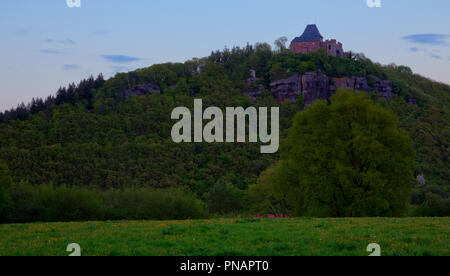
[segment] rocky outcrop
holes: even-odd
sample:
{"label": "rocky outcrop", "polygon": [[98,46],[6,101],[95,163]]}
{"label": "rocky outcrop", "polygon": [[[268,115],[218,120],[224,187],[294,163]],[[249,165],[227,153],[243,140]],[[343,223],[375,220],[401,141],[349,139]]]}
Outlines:
{"label": "rocky outcrop", "polygon": [[382,80],[374,76],[370,76],[370,81],[365,77],[355,77],[333,78],[329,78],[325,75],[319,72],[310,72],[303,75],[295,74],[289,78],[277,80],[271,83],[270,84],[270,88],[276,100],[280,102],[287,99],[295,102],[300,94],[303,95],[304,99],[305,105],[309,105],[317,99],[327,99],[336,93],[337,89],[341,88],[348,89],[352,89],[369,92],[378,91],[379,95],[388,101],[392,100],[393,94],[392,82],[386,80]]}
{"label": "rocky outcrop", "polygon": [[295,74],[293,76],[286,79],[282,79],[275,81],[270,84],[270,88],[275,98],[279,103],[287,99],[295,102],[302,90],[302,80],[301,75]]}
{"label": "rocky outcrop", "polygon": [[375,84],[375,88],[374,90],[378,91],[379,95],[383,98],[384,98],[388,101],[391,101],[393,97],[393,86],[391,81],[386,80],[382,80],[376,77],[372,76],[372,77],[374,80]]}
{"label": "rocky outcrop", "polygon": [[309,105],[317,99],[328,99],[330,96],[330,90],[329,79],[326,75],[319,73],[307,73],[302,76],[302,89],[301,89],[304,100],[305,105]]}
{"label": "rocky outcrop", "polygon": [[126,91],[125,94],[127,96],[137,95],[137,96],[153,94],[160,94],[161,92],[161,90],[159,86],[154,84],[148,83],[146,84],[138,85]]}
{"label": "rocky outcrop", "polygon": [[364,91],[368,92],[370,91],[370,87],[369,87],[367,78],[363,77],[356,77],[352,78],[355,80],[354,86],[352,88],[359,91]]}
{"label": "rocky outcrop", "polygon": [[306,105],[310,105],[314,100],[319,99],[328,99],[330,96],[330,92],[329,79],[326,75],[319,73],[307,73],[303,75],[295,74],[288,78],[275,81],[270,84],[270,88],[274,96],[277,101],[281,102],[287,99],[293,102],[295,102],[300,94],[302,94]]}
{"label": "rocky outcrop", "polygon": [[392,82],[387,80],[382,80],[377,77],[373,76],[369,76],[371,85],[368,84],[368,78],[364,77],[352,77],[336,78],[332,78],[333,85],[331,90],[335,90],[330,94],[334,94],[336,90],[340,88],[349,89],[353,89],[361,91],[371,92],[374,91],[378,91],[379,95],[384,98],[388,101],[391,101],[393,96],[393,91]]}

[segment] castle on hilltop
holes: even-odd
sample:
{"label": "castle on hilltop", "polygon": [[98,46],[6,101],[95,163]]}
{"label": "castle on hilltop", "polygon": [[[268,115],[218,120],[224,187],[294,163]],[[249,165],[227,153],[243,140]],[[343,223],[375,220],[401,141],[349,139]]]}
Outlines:
{"label": "castle on hilltop", "polygon": [[327,54],[330,56],[344,57],[344,52],[342,43],[338,42],[334,39],[323,41],[323,37],[320,33],[316,25],[312,24],[307,26],[304,32],[300,37],[296,37],[291,43],[290,48],[293,53],[305,53],[316,52],[320,49],[326,50]]}

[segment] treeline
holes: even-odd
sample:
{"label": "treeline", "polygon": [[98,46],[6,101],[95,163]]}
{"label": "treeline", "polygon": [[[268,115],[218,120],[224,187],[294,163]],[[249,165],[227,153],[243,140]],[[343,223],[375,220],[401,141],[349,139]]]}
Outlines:
{"label": "treeline", "polygon": [[168,220],[197,219],[209,217],[205,204],[194,195],[190,190],[182,188],[157,189],[149,187],[145,188],[129,188],[105,190],[93,189],[82,187],[75,187],[44,185],[36,186],[20,183],[14,185],[11,190],[11,205],[6,207],[2,222],[13,223],[44,222],[96,221],[109,220]]}
{"label": "treeline", "polygon": [[15,108],[2,112],[0,112],[0,122],[7,122],[13,120],[24,120],[28,119],[33,115],[43,111],[51,110],[54,106],[58,106],[64,104],[71,104],[73,105],[81,102],[85,104],[87,109],[91,109],[94,101],[94,94],[96,90],[102,87],[105,81],[101,73],[96,79],[92,76],[79,82],[76,86],[75,82],[66,87],[62,87],[57,90],[56,96],[50,95],[45,100],[41,98],[33,98],[31,102],[27,104],[22,103]]}
{"label": "treeline", "polygon": [[74,221],[125,220],[174,220],[207,218],[214,214],[229,214],[235,212],[240,212],[244,209],[250,212],[250,206],[245,205],[247,193],[233,185],[231,179],[223,178],[215,184],[209,192],[205,194],[203,201],[187,187],[156,188],[150,187],[126,187],[118,189],[101,189],[94,187],[73,186],[48,184],[38,185],[33,185],[26,182],[13,183],[8,167],[0,161],[0,223],[56,222]]}

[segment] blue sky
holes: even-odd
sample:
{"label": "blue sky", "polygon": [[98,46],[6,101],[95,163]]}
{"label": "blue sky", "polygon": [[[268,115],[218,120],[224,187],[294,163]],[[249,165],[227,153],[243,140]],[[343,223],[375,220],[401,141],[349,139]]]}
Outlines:
{"label": "blue sky", "polygon": [[364,0],[148,0],[81,0],[81,8],[69,8],[64,0],[1,0],[0,13],[0,111],[12,107],[23,101],[28,102],[34,97],[45,97],[56,92],[58,87],[102,72],[107,78],[120,71],[127,71],[164,62],[182,62],[191,58],[207,56],[213,50],[259,42],[273,43],[278,37],[287,36],[290,40],[301,34],[308,23],[316,23],[325,38],[335,38],[344,43],[344,49],[364,53],[374,61],[387,64],[392,62],[409,66],[416,72],[441,82],[450,83],[450,0],[381,0],[382,8],[369,8]]}

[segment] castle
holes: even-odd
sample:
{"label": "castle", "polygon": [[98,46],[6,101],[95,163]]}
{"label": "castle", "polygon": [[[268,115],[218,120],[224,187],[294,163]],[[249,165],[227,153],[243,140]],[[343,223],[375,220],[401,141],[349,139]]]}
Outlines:
{"label": "castle", "polygon": [[321,49],[326,50],[327,54],[330,56],[344,57],[344,52],[342,43],[336,41],[335,39],[323,41],[323,37],[320,33],[316,25],[312,24],[307,26],[304,32],[300,37],[296,37],[291,43],[290,48],[293,53],[306,53],[315,52]]}

